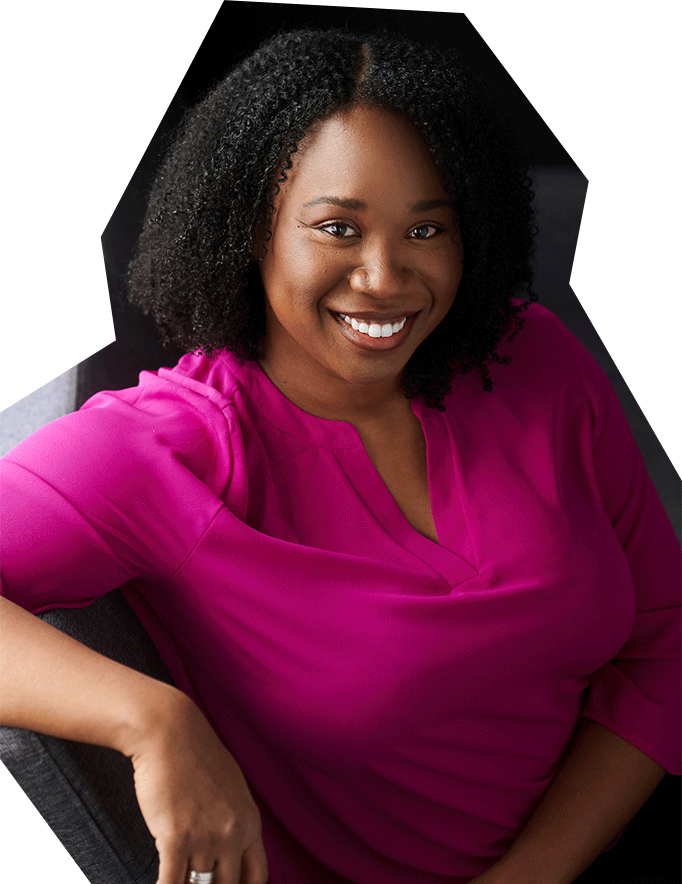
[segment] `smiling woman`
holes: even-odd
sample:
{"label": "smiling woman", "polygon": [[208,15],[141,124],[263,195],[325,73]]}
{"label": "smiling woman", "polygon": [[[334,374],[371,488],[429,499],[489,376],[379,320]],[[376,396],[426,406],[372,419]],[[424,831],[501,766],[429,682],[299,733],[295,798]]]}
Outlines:
{"label": "smiling woman", "polygon": [[[133,760],[138,801],[160,854],[159,884],[569,884],[616,836],[668,770],[679,771],[679,550],[613,392],[594,361],[550,312],[531,303],[532,196],[512,138],[455,56],[393,36],[306,30],[277,36],[243,61],[191,112],[153,187],[139,248],[130,270],[130,294],[187,353],[175,367],[143,374],[135,388],[101,394],[21,445],[4,460],[3,590],[7,620],[5,722],[118,749]],[[177,687],[158,682],[90,652],[27,613],[80,604],[119,587],[155,643]]]}
{"label": "smiling woman", "polygon": [[[269,41],[218,85],[185,121],[183,136],[168,157],[152,191],[137,255],[130,269],[130,297],[154,317],[164,332],[185,349],[228,350],[252,360],[260,360],[266,327],[262,275],[252,261],[266,253],[277,200],[284,199],[299,169],[317,177],[316,186],[301,202],[299,223],[317,222],[320,248],[328,242],[326,265],[331,273],[331,245],[342,229],[324,222],[344,222],[343,245],[350,253],[388,245],[373,237],[354,240],[346,201],[346,213],[322,211],[321,197],[386,204],[397,187],[413,200],[399,209],[415,208],[400,234],[415,248],[436,249],[428,264],[453,237],[416,232],[428,220],[457,230],[467,263],[453,310],[445,311],[427,347],[413,347],[399,383],[406,393],[439,408],[455,374],[475,371],[489,387],[489,366],[499,360],[496,350],[501,338],[518,328],[525,301],[532,300],[530,255],[533,245],[532,192],[517,142],[481,83],[463,69],[457,55],[386,34],[360,37],[334,30],[285,34]],[[389,271],[397,256],[377,254],[370,267],[354,267],[353,286],[374,286],[376,273]],[[367,191],[367,197],[348,192],[351,177]],[[362,135],[365,154],[361,162],[351,144]],[[282,67],[279,56],[284,51],[296,58],[296,65]],[[324,149],[338,168],[318,162]],[[411,184],[403,163],[420,178]],[[430,219],[417,211],[427,199]],[[371,136],[375,122],[380,146]]]}
{"label": "smiling woman", "polygon": [[359,385],[363,385],[362,400],[375,417],[395,398],[406,401],[400,385],[401,372],[416,349],[446,316],[453,303],[462,275],[462,243],[453,207],[424,141],[408,119],[388,109],[361,106],[338,112],[320,124],[294,155],[292,166],[275,199],[265,251],[260,264],[266,299],[267,330],[260,363],[268,375],[299,406],[322,417],[346,420],[355,416]]}

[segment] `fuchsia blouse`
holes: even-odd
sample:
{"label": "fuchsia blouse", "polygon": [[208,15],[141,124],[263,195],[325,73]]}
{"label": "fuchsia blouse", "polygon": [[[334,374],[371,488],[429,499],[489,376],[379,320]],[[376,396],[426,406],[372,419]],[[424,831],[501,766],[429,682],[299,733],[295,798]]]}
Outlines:
{"label": "fuchsia blouse", "polygon": [[514,343],[504,345],[513,362],[492,368],[494,391],[486,394],[477,376],[457,377],[443,413],[412,401],[425,433],[432,507],[440,545],[410,527],[368,458],[353,425],[312,417],[289,402],[253,362],[240,365],[231,355],[184,357],[176,368],[142,374],[138,388],[98,394],[78,412],[48,425],[4,458],[2,562],[5,594],[32,610],[83,604],[124,583],[124,594],[153,639],[177,684],[196,700],[241,765],[261,807],[272,884],[463,884],[505,853],[547,787],[582,715],[608,726],[672,772],[679,772],[678,654],[679,548],[614,394],[595,362],[549,311],[534,305]]}

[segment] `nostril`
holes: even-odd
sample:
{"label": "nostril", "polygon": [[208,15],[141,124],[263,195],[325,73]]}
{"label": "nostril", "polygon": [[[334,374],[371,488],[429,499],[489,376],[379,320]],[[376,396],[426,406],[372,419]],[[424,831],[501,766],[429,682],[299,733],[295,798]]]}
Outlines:
{"label": "nostril", "polygon": [[376,297],[390,297],[404,290],[408,283],[408,274],[394,266],[382,263],[377,265],[363,266],[352,271],[349,277],[349,284],[353,290],[366,293]]}
{"label": "nostril", "polygon": [[359,291],[364,291],[369,285],[365,268],[357,268],[352,271],[349,278],[349,282],[352,288]]}

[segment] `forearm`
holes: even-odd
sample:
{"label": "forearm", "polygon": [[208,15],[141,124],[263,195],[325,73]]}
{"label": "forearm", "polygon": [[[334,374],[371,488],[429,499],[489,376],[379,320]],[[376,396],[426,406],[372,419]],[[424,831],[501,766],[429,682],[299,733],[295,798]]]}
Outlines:
{"label": "forearm", "polygon": [[6,599],[0,597],[0,724],[24,728],[59,737],[111,747],[130,755],[147,732],[172,716],[174,706],[186,699],[174,688],[102,656],[42,621]]}
{"label": "forearm", "polygon": [[258,884],[267,880],[267,863],[260,834],[260,817],[242,772],[195,704],[177,689],[107,659],[66,636],[4,599],[0,599],[1,660],[1,723],[21,727],[56,736],[112,747],[131,757],[138,803],[159,852],[159,884],[180,884],[187,880],[187,868],[210,869],[216,867],[222,881],[237,881],[232,872],[242,870],[242,880]]}
{"label": "forearm", "polygon": [[596,859],[633,817],[662,779],[665,771],[646,755],[606,728],[591,721],[584,721],[579,729],[561,769],[525,828],[504,857],[489,871],[475,879],[476,884],[569,884]]}

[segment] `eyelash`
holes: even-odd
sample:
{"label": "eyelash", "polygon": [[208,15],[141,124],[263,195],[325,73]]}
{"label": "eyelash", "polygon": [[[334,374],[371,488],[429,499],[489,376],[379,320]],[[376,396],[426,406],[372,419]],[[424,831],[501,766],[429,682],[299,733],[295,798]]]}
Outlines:
{"label": "eyelash", "polygon": [[[331,233],[330,228],[337,227],[347,228],[357,234],[354,227],[347,222],[339,221],[332,221],[320,226],[319,229],[327,233],[335,239],[350,239],[351,237],[347,235],[338,235]],[[419,224],[409,232],[413,233],[418,230],[427,229],[432,229],[434,233],[425,237],[413,237],[420,241],[432,239],[443,232],[443,228],[434,224]]]}

